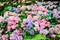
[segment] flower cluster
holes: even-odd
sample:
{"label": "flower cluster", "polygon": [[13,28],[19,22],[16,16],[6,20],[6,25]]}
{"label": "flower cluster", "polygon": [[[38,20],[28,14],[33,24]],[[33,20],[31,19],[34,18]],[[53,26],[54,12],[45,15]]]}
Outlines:
{"label": "flower cluster", "polygon": [[[0,34],[0,39],[5,40],[24,40],[24,37],[27,37],[23,35],[28,34],[26,35],[30,34],[28,35],[32,36],[36,35],[36,32],[38,32],[37,35],[38,33],[42,35],[49,36],[49,34],[51,38],[55,38],[57,35],[55,34],[60,34],[60,24],[59,24],[52,26],[54,24],[51,24],[54,17],[58,20],[59,20],[58,23],[60,20],[59,21],[60,15],[60,10],[59,9],[60,7],[57,7],[56,3],[57,4],[59,3],[57,2],[52,2],[48,1],[50,2],[36,2],[36,4],[33,4],[20,7],[22,6],[18,6],[17,8],[14,7],[10,7],[9,11],[6,11],[3,16],[0,16],[0,25],[1,23],[0,28],[0,32],[1,36]],[[53,20],[53,22],[54,22],[54,21]]]}

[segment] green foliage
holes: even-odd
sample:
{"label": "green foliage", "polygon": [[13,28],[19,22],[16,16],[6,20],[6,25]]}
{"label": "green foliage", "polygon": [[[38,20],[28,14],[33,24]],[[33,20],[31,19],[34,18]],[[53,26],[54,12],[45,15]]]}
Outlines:
{"label": "green foliage", "polygon": [[18,25],[16,28],[17,29],[21,28],[21,25],[19,20]]}
{"label": "green foliage", "polygon": [[[49,38],[46,38],[46,36],[41,34],[35,34],[34,36],[26,35],[25,33],[24,38],[24,40],[45,40]],[[49,39],[49,40],[50,40],[51,39]]]}

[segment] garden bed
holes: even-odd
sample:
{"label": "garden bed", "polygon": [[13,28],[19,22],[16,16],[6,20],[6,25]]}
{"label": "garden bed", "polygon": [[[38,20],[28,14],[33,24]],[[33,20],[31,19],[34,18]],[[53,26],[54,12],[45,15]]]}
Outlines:
{"label": "garden bed", "polygon": [[3,40],[60,40],[60,3],[57,1],[53,2],[47,1],[49,2],[40,2],[36,1],[35,3],[20,3],[14,2],[16,3],[9,2],[11,3],[7,2],[7,3],[4,2],[0,4],[1,5],[0,8],[0,40],[2,39]]}

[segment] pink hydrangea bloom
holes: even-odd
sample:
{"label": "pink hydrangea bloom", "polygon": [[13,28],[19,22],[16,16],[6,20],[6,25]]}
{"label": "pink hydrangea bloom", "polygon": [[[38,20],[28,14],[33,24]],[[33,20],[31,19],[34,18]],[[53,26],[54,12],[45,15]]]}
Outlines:
{"label": "pink hydrangea bloom", "polygon": [[55,6],[57,5],[53,5],[49,7],[52,9],[57,7]]}
{"label": "pink hydrangea bloom", "polygon": [[11,26],[7,26],[7,31],[8,33],[11,29]]}
{"label": "pink hydrangea bloom", "polygon": [[34,6],[30,9],[35,10],[36,10],[36,7]]}
{"label": "pink hydrangea bloom", "polygon": [[54,12],[53,16],[56,18],[60,18],[59,14],[58,16],[58,11],[59,10],[55,9],[52,11]]}
{"label": "pink hydrangea bloom", "polygon": [[11,31],[9,30],[14,29],[18,26],[17,24],[20,20],[21,19],[17,16],[9,16],[11,17],[7,18],[7,23],[8,23],[7,27],[7,31]]}
{"label": "pink hydrangea bloom", "polygon": [[30,14],[30,15],[38,13],[35,11],[36,12],[32,11],[31,11],[29,12],[25,12],[26,14]]}
{"label": "pink hydrangea bloom", "polygon": [[0,16],[0,22],[4,22],[4,17]]}
{"label": "pink hydrangea bloom", "polygon": [[44,15],[47,16],[49,14],[46,12],[44,12]]}
{"label": "pink hydrangea bloom", "polygon": [[38,16],[33,16],[33,20],[38,20]]}
{"label": "pink hydrangea bloom", "polygon": [[50,18],[45,18],[46,21],[50,20],[48,19]]}
{"label": "pink hydrangea bloom", "polygon": [[39,23],[40,25],[40,30],[45,28],[46,27],[50,27],[50,22],[49,22],[44,19]]}
{"label": "pink hydrangea bloom", "polygon": [[21,19],[17,16],[10,16],[7,20],[8,24],[10,20],[11,23],[12,21],[16,23],[18,23],[20,20]]}
{"label": "pink hydrangea bloom", "polygon": [[54,34],[49,35],[53,38],[55,38],[57,36]]}
{"label": "pink hydrangea bloom", "polygon": [[35,9],[37,10],[42,10],[41,6],[40,6]]}
{"label": "pink hydrangea bloom", "polygon": [[44,34],[46,35],[50,32],[48,30],[42,29],[44,30],[40,30],[40,34]]}
{"label": "pink hydrangea bloom", "polygon": [[30,20],[32,20],[32,16],[30,15],[28,15],[27,19]]}
{"label": "pink hydrangea bloom", "polygon": [[4,32],[2,31],[4,30],[0,30],[0,33]]}
{"label": "pink hydrangea bloom", "polygon": [[11,25],[8,25],[7,27],[7,31],[11,31],[9,30],[14,29],[18,26],[17,24],[13,25],[15,24]]}
{"label": "pink hydrangea bloom", "polygon": [[8,35],[2,35],[2,40],[8,40]]}
{"label": "pink hydrangea bloom", "polygon": [[29,10],[31,9],[31,6],[29,6],[25,7]]}
{"label": "pink hydrangea bloom", "polygon": [[14,29],[19,25],[17,23],[16,25],[12,25],[11,28]]}
{"label": "pink hydrangea bloom", "polygon": [[9,16],[7,15],[14,16],[20,16],[14,12],[7,11],[4,13],[4,17]]}
{"label": "pink hydrangea bloom", "polygon": [[40,27],[41,25],[40,30],[41,30],[45,28],[45,26],[46,28],[45,23],[40,23]]}

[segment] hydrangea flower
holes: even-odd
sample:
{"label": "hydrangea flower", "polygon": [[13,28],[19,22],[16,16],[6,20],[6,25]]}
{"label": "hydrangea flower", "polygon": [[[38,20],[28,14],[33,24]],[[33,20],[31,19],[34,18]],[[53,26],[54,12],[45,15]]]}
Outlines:
{"label": "hydrangea flower", "polygon": [[34,30],[30,30],[30,35],[34,35]]}
{"label": "hydrangea flower", "polygon": [[4,22],[5,18],[4,20],[4,17],[0,16],[0,22]]}
{"label": "hydrangea flower", "polygon": [[36,3],[40,6],[46,3],[44,2],[38,2]]}
{"label": "hydrangea flower", "polygon": [[15,11],[17,9],[14,7],[10,7],[9,11],[10,10],[11,11]]}
{"label": "hydrangea flower", "polygon": [[48,30],[42,29],[44,30],[40,30],[40,34],[44,34],[46,35],[50,32]]}
{"label": "hydrangea flower", "polygon": [[10,35],[10,40],[23,40],[22,36],[17,35],[19,34],[14,33]]}
{"label": "hydrangea flower", "polygon": [[13,33],[13,34],[10,35],[10,40],[15,40],[17,35]]}
{"label": "hydrangea flower", "polygon": [[54,34],[49,35],[53,38],[55,38],[57,36]]}
{"label": "hydrangea flower", "polygon": [[4,18],[7,16],[17,16],[19,15],[14,12],[6,11],[4,14]]}
{"label": "hydrangea flower", "polygon": [[31,29],[32,28],[32,24],[30,23],[29,22],[26,26],[27,29]]}
{"label": "hydrangea flower", "polygon": [[17,8],[16,11],[18,14],[21,10],[21,8]]}
{"label": "hydrangea flower", "polygon": [[8,40],[8,35],[2,35],[2,40]]}
{"label": "hydrangea flower", "polygon": [[23,35],[22,30],[20,28],[19,30],[15,30],[14,33],[16,33],[18,35]]}

